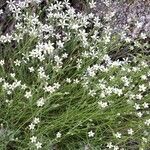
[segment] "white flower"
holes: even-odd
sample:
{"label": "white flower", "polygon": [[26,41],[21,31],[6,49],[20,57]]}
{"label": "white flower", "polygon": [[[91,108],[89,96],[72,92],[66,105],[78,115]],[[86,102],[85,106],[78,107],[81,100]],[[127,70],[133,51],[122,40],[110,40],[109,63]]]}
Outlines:
{"label": "white flower", "polygon": [[121,136],[122,134],[118,132],[117,133],[113,135],[117,138],[121,138]]}
{"label": "white flower", "polygon": [[94,27],[100,27],[101,26],[102,28],[102,25],[100,21],[100,18],[97,16],[95,16],[94,19]]}
{"label": "white flower", "polygon": [[95,133],[91,130],[92,131],[88,132],[88,137],[94,137]]}
{"label": "white flower", "polygon": [[145,102],[143,104],[144,109],[145,108],[149,108],[149,104]]}
{"label": "white flower", "polygon": [[40,98],[37,102],[37,106],[40,107],[42,107],[43,106],[45,102],[44,98]]}
{"label": "white flower", "polygon": [[114,150],[119,150],[119,147],[118,146],[114,146]]}
{"label": "white flower", "polygon": [[84,30],[79,30],[79,36],[81,36],[84,40],[86,38],[88,34],[87,34],[85,30],[83,29]]}
{"label": "white flower", "polygon": [[9,100],[7,99],[4,101],[7,103],[9,103]]}
{"label": "white flower", "polygon": [[126,37],[125,40],[128,44],[129,43],[133,40],[129,37]]}
{"label": "white flower", "polygon": [[104,59],[105,61],[110,62],[111,60],[110,56],[107,54],[106,53],[103,57],[103,61]]}
{"label": "white flower", "polygon": [[10,73],[10,76],[13,78],[15,78],[15,73]]}
{"label": "white flower", "polygon": [[128,128],[128,133],[129,135],[133,135],[133,131],[134,132],[132,128],[130,128],[129,130]]}
{"label": "white flower", "polygon": [[94,18],[94,12],[93,14],[92,12],[88,14],[89,19],[90,18]]}
{"label": "white flower", "polygon": [[7,91],[7,93],[9,96],[12,92],[11,91]]}
{"label": "white flower", "polygon": [[34,145],[38,148],[37,149],[43,148],[42,147],[42,143],[38,142]]}
{"label": "white flower", "polygon": [[54,55],[54,59],[57,64],[57,66],[61,66],[62,64],[62,58],[60,58],[60,57],[56,55],[55,57]]}
{"label": "white flower", "polygon": [[29,71],[32,72],[34,72],[34,68],[33,67],[29,67]]}
{"label": "white flower", "polygon": [[32,143],[36,143],[37,137],[33,136],[30,138],[31,142]]}
{"label": "white flower", "polygon": [[54,83],[54,86],[53,86],[55,89],[59,89],[60,85],[59,83]]}
{"label": "white flower", "polygon": [[53,45],[55,44],[53,42],[52,44],[49,40],[49,42],[44,44],[43,47],[43,49],[44,53],[48,53],[49,55],[53,54],[54,49]]}
{"label": "white flower", "polygon": [[120,79],[124,82],[124,86],[129,86],[130,83],[127,77],[125,76]]}
{"label": "white flower", "polygon": [[15,1],[11,0],[9,0],[5,2],[7,3],[10,10],[13,11],[15,8],[16,10]]}
{"label": "white flower", "polygon": [[93,1],[95,0],[91,0],[91,3],[90,1],[89,5],[91,9],[96,7],[96,2]]}
{"label": "white flower", "polygon": [[0,60],[0,65],[3,66],[4,64],[4,60]]}
{"label": "white flower", "polygon": [[60,39],[61,37],[62,36],[58,33],[54,36],[56,36],[56,39]]}
{"label": "white flower", "polygon": [[102,98],[106,97],[105,92],[102,91],[100,95],[101,99]]}
{"label": "white flower", "polygon": [[144,33],[141,33],[140,37],[143,39],[146,39],[147,37],[148,36]]}
{"label": "white flower", "polygon": [[67,58],[68,56],[67,52],[66,54],[65,52],[62,56],[62,58]]}
{"label": "white flower", "polygon": [[[110,36],[105,36],[104,39],[105,44],[109,43],[110,41]],[[114,64],[113,63],[113,65],[114,65]]]}
{"label": "white flower", "polygon": [[61,138],[62,135],[59,131],[56,135],[56,138]]}
{"label": "white flower", "polygon": [[71,79],[69,78],[67,78],[66,81],[67,83],[71,83]]}
{"label": "white flower", "polygon": [[0,83],[4,81],[4,79],[2,78],[0,78]]}
{"label": "white flower", "polygon": [[79,80],[78,79],[74,79],[74,83],[77,84],[79,83]]}
{"label": "white flower", "polygon": [[141,78],[142,80],[146,80],[147,78],[147,76],[146,75],[142,75]]}
{"label": "white flower", "polygon": [[138,67],[134,67],[132,68],[133,72],[136,72],[140,69]]}
{"label": "white flower", "polygon": [[135,25],[136,25],[137,28],[141,28],[143,26],[143,22],[139,22],[137,21]]}
{"label": "white flower", "polygon": [[30,131],[31,130],[34,130],[35,126],[35,124],[31,123],[29,126]]}
{"label": "white flower", "polygon": [[107,144],[107,148],[111,149],[112,148],[113,148],[112,142],[110,142]]}
{"label": "white flower", "polygon": [[43,88],[45,92],[50,92],[51,94],[55,92],[56,91],[54,86],[46,86]]}
{"label": "white flower", "polygon": [[147,62],[143,61],[141,62],[141,66],[145,68],[145,67],[149,67],[148,66]]}
{"label": "white flower", "polygon": [[120,96],[123,94],[122,89],[117,89],[117,95]]}
{"label": "white flower", "polygon": [[140,119],[141,118],[143,114],[141,113],[143,112],[138,112],[137,115]]}
{"label": "white flower", "polygon": [[64,42],[63,42],[60,40],[56,42],[59,49],[63,48],[64,46]]}
{"label": "white flower", "polygon": [[21,84],[21,89],[25,90],[27,87],[24,83],[22,86]]}
{"label": "white flower", "polygon": [[106,108],[108,106],[107,102],[103,102],[102,101],[98,102],[98,105],[103,108]]}
{"label": "white flower", "polygon": [[61,19],[60,21],[59,19],[59,26],[61,26],[63,28],[68,25],[69,24],[67,24],[65,19]]}
{"label": "white flower", "polygon": [[70,29],[75,29],[76,31],[79,27],[79,25],[78,24],[74,24],[70,26],[72,28]]}
{"label": "white flower", "polygon": [[137,94],[136,97],[139,101],[140,100],[144,97],[140,94]]}
{"label": "white flower", "polygon": [[149,141],[144,137],[142,137],[143,142],[147,143]]}
{"label": "white flower", "polygon": [[3,14],[3,10],[1,8],[0,11],[0,15]]}
{"label": "white flower", "polygon": [[145,125],[149,126],[150,124],[150,119],[148,119],[144,122],[145,124]]}
{"label": "white flower", "polygon": [[94,90],[90,90],[89,92],[89,96],[90,94],[93,98],[96,94],[96,91]]}
{"label": "white flower", "polygon": [[35,117],[33,121],[34,124],[38,124],[40,121],[40,119]]}
{"label": "white flower", "polygon": [[[121,96],[123,93],[122,89],[114,88],[110,89],[114,91],[113,92],[119,96]],[[106,93],[108,90],[109,89],[106,89]]]}
{"label": "white flower", "polygon": [[40,79],[44,79],[48,80],[49,78],[49,76],[45,74],[45,71],[44,70],[38,73],[40,78]]}
{"label": "white flower", "polygon": [[26,91],[24,96],[28,99],[31,97],[32,97],[31,91],[27,92],[29,91]]}
{"label": "white flower", "polygon": [[14,62],[15,66],[20,66],[21,62],[20,60],[15,60]]}
{"label": "white flower", "polygon": [[145,92],[146,90],[146,88],[144,84],[140,85],[139,86],[139,91],[141,92]]}

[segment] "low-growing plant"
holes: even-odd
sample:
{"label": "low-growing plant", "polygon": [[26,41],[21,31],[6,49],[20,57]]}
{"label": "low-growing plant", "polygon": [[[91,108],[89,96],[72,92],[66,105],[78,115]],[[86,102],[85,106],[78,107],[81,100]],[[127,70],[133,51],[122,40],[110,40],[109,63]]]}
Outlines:
{"label": "low-growing plant", "polygon": [[[110,15],[109,21],[104,22],[97,16],[92,13],[85,13],[76,11],[67,0],[60,2],[56,0],[42,7],[41,6],[41,0],[34,0],[32,1],[26,1],[15,3],[12,0],[7,2],[8,7],[15,24],[11,32],[6,34],[1,33],[0,40],[1,44],[0,67],[0,147],[1,150],[32,150],[36,149],[49,150],[53,149],[64,150],[84,149],[103,150],[107,149],[122,150],[148,150],[150,146],[150,118],[149,114],[150,94],[150,68],[149,64],[150,56],[144,52],[149,49],[148,35],[142,33],[140,38],[134,39],[125,35],[124,31],[121,33],[114,33],[112,28],[109,25],[112,16]],[[95,7],[96,3],[90,0],[89,6],[91,8]]]}

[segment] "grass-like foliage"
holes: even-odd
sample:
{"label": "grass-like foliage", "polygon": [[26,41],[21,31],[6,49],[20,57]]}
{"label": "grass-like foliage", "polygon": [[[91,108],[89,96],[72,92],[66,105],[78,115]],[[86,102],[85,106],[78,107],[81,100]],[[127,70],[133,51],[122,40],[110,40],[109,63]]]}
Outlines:
{"label": "grass-like foliage", "polygon": [[[32,150],[36,149],[49,150],[108,150],[149,150],[150,146],[150,84],[150,56],[145,53],[149,50],[148,36],[143,32],[136,40],[126,34],[125,30],[120,33],[115,33],[110,25],[113,14],[107,15],[107,20],[103,20],[91,13],[87,14],[85,13],[77,12],[72,8],[67,0],[61,2],[55,1],[41,7],[40,0],[27,1],[16,3],[12,1],[7,2],[8,8],[10,12],[9,19],[13,21],[11,32],[7,33],[1,32],[0,39],[0,138],[0,150]],[[96,4],[93,1],[89,3],[89,8],[93,8]]]}

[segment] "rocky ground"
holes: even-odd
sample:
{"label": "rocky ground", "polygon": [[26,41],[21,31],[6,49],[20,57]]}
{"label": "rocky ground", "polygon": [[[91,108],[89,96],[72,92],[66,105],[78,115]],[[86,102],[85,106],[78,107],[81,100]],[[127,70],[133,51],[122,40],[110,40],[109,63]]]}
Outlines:
{"label": "rocky ground", "polygon": [[121,29],[126,28],[127,25],[131,27],[132,27],[135,23],[136,27],[132,29],[132,36],[134,37],[138,35],[141,31],[148,33],[150,33],[150,1],[148,0],[138,0],[130,1],[126,0],[120,1],[116,0],[110,0],[109,2],[105,0],[96,0],[97,4],[95,8],[94,7],[93,12],[100,16],[102,15],[114,13],[114,17],[111,20],[111,22],[115,29]]}
{"label": "rocky ground", "polygon": [[[111,24],[115,30],[120,31],[127,28],[127,26],[129,26],[131,32],[127,32],[133,37],[137,37],[141,31],[146,33],[150,35],[150,0],[121,0],[123,1],[117,0],[96,0],[96,7],[91,10],[93,13],[103,18],[104,17],[109,17],[113,15],[113,16],[110,20]],[[85,10],[85,6],[83,2],[76,2],[79,0],[72,0],[72,3],[74,7],[80,11],[81,11]]]}

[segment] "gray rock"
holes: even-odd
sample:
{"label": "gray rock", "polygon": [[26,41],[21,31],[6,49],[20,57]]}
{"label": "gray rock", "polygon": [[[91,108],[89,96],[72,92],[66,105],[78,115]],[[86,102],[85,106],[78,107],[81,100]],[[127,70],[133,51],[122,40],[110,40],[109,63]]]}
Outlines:
{"label": "gray rock", "polygon": [[[106,13],[109,16],[110,13],[114,11],[115,13],[114,17],[112,17],[110,21],[111,23],[112,28],[114,28],[114,30],[120,31],[124,30],[125,26],[129,26],[130,30],[127,33],[133,37],[137,37],[140,33],[140,32],[144,32],[148,34],[146,35],[150,35],[150,1],[148,0],[134,0],[131,2],[126,1],[128,0],[119,1],[121,0],[96,0],[97,6],[96,4],[96,8],[93,9],[92,12],[101,17],[105,17]],[[138,23],[142,25],[139,27],[136,26],[137,22]]]}

